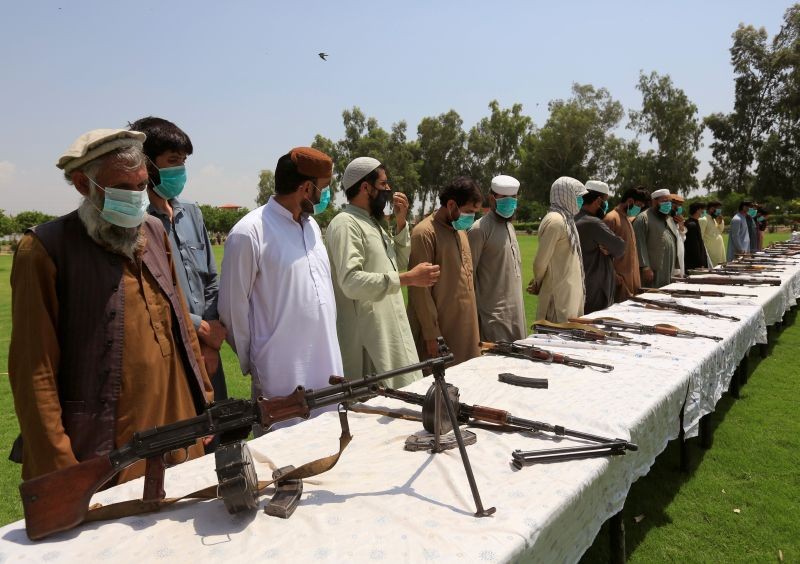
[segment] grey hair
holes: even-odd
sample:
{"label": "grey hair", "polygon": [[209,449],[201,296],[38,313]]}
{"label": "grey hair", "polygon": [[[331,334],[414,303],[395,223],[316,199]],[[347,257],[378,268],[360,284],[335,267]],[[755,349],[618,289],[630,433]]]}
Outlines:
{"label": "grey hair", "polygon": [[81,171],[90,178],[94,180],[105,166],[112,165],[122,169],[127,172],[132,172],[146,165],[146,158],[142,149],[137,146],[128,146],[103,155],[68,173],[64,173],[67,183],[73,185],[72,174],[77,171]]}

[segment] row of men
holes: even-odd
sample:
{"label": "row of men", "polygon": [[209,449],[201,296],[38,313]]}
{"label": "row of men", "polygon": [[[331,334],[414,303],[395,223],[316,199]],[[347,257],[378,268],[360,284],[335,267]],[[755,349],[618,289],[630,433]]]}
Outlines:
{"label": "row of men", "polygon": [[[480,338],[515,339],[526,335],[519,247],[511,224],[519,182],[509,177],[496,177],[488,197],[492,212],[472,224],[484,198],[477,184],[469,178],[457,178],[439,193],[440,207],[409,233],[407,197],[391,190],[386,167],[372,157],[357,158],[348,165],[341,181],[348,203],[327,228],[327,245],[313,216],[330,204],[331,157],[310,147],[296,148],[280,158],[275,169],[275,193],[267,204],[245,215],[227,237],[221,274],[218,278],[210,240],[198,207],[180,198],[187,180],[186,161],[194,150],[188,134],[166,119],[150,117],[130,123],[130,130],[94,130],[80,136],[56,163],[83,197],[76,211],[24,233],[12,266],[12,334],[9,357],[9,374],[21,433],[11,452],[26,479],[109,452],[130,440],[134,432],[196,415],[208,401],[227,397],[219,350],[226,339],[237,353],[243,373],[252,375],[254,394],[286,395],[298,385],[314,388],[325,386],[331,373],[353,378],[414,363],[418,358],[437,355],[436,338],[443,334],[459,362],[478,355]],[[139,463],[120,473],[119,482],[140,476],[145,468]],[[394,228],[391,234],[384,228],[384,210],[391,201]],[[213,446],[206,441],[188,449],[190,458]],[[389,384],[401,388],[422,374],[397,378]],[[401,288],[409,287],[409,308],[405,309]]]}
{"label": "row of men", "polygon": [[643,188],[632,188],[623,193],[617,206],[608,211],[610,190],[607,184],[592,179],[585,184],[571,177],[561,177],[551,187],[549,212],[539,226],[539,247],[534,263],[534,277],[527,290],[539,296],[537,318],[557,322],[566,322],[571,318],[601,310],[635,295],[642,287],[661,287],[670,283],[673,277],[686,275],[687,270],[712,267],[732,259],[738,254],[754,252],[762,247],[768,212],[748,200],[743,200],[731,222],[727,253],[723,241],[724,224],[721,202],[694,202],[689,206],[688,217],[684,215],[684,198],[665,189],[658,189],[649,194]]}

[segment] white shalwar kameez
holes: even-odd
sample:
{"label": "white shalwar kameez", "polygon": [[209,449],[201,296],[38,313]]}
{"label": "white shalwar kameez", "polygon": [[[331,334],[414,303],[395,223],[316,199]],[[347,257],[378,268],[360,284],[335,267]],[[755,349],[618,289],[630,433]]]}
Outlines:
{"label": "white shalwar kameez", "polygon": [[332,285],[330,264],[319,226],[313,218],[303,214],[299,223],[293,219],[291,212],[271,197],[266,205],[251,211],[234,226],[226,240],[219,294],[219,317],[227,329],[227,340],[238,355],[242,372],[258,379],[263,395],[269,397],[288,395],[299,385],[315,389],[327,386],[330,375],[344,375],[336,329],[336,305]]}

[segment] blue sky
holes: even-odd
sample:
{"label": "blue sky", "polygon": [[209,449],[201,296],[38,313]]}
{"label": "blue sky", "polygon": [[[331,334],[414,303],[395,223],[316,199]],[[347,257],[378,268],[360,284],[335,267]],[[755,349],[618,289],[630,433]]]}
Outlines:
{"label": "blue sky", "polygon": [[[356,105],[386,127],[405,118],[412,137],[421,118],[456,109],[468,128],[488,113],[487,104],[497,98],[504,107],[519,101],[538,126],[546,121],[548,100],[568,97],[573,81],[607,88],[627,109],[640,107],[641,99],[635,87],[640,70],[668,73],[704,114],[732,109],[733,86],[729,55],[731,35],[740,22],[766,28],[771,36],[778,30],[789,1],[559,2],[365,2],[145,1],[141,2],[0,0],[0,207],[11,213],[33,208],[56,214],[74,209],[79,198],[53,164],[79,133],[99,127],[118,127],[149,114],[173,120],[191,135],[196,151],[189,161],[185,198],[215,205],[230,202],[253,207],[259,169],[273,168],[277,158],[293,146],[310,144],[316,132],[337,140],[342,134],[341,111]],[[700,153],[703,174],[710,154],[706,147]],[[321,50],[330,54],[327,62],[316,57]]]}

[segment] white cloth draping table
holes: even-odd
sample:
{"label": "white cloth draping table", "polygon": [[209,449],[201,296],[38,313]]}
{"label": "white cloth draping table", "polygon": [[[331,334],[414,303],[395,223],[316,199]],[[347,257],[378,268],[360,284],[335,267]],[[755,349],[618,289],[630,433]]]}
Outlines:
{"label": "white cloth draping table", "polygon": [[[506,409],[514,415],[637,443],[640,450],[616,457],[536,465],[517,470],[510,465],[511,451],[583,443],[534,434],[503,434],[476,427],[477,443],[467,447],[484,506],[497,506],[494,517],[474,518],[474,505],[457,450],[436,454],[403,451],[406,437],[422,428],[418,422],[358,413],[349,413],[353,442],[333,471],[306,480],[301,504],[289,521],[268,517],[263,513],[229,515],[220,500],[187,503],[158,513],[88,524],[34,543],[27,540],[22,520],[0,529],[0,561],[81,561],[138,562],[159,560],[192,561],[252,558],[259,560],[303,562],[427,561],[456,562],[531,560],[539,562],[576,562],[593,541],[603,522],[621,510],[632,482],[645,474],[668,441],[678,436],[681,406],[694,421],[713,407],[728,383],[735,365],[751,345],[766,338],[764,304],[775,297],[765,288],[736,288],[735,293],[759,293],[757,299],[680,300],[688,305],[707,307],[742,318],[740,323],[644,310],[627,302],[597,313],[646,323],[671,322],[683,328],[722,336],[723,342],[637,334],[653,346],[603,346],[546,339],[546,347],[580,358],[616,365],[609,373],[488,355],[447,369],[447,380],[460,388],[462,402]],[[261,480],[270,477],[273,468],[300,463],[335,452],[339,427],[336,413],[327,413],[302,424],[271,433],[249,442]],[[213,455],[166,470],[167,496],[178,496],[215,483]],[[97,494],[92,501],[107,503],[141,496],[141,478]],[[549,378],[549,389],[518,388],[496,382],[498,373]],[[412,409],[396,400],[375,397],[368,405],[396,410]],[[428,377],[406,389],[424,394],[431,381]]]}

